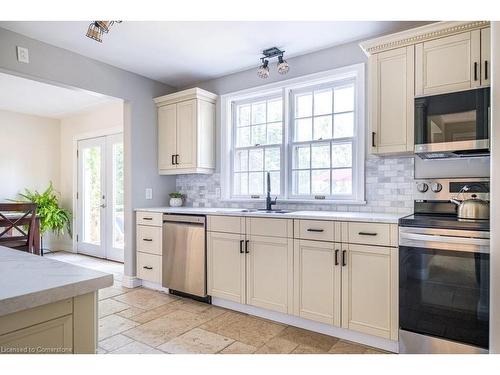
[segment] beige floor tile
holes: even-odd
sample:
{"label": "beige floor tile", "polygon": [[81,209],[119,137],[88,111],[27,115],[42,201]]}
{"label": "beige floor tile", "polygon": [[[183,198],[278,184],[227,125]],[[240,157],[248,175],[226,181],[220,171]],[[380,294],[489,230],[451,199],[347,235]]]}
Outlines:
{"label": "beige floor tile", "polygon": [[108,354],[166,354],[161,351],[151,347],[147,345],[136,341],[132,341],[132,342],[113,351]]}
{"label": "beige floor tile", "polygon": [[158,349],[159,349],[168,353],[177,354],[214,354],[222,350],[235,341],[231,339],[211,332],[210,332],[197,328],[195,328],[159,346]]}
{"label": "beige floor tile", "polygon": [[128,308],[122,311],[116,313],[116,314],[125,318],[129,319],[142,313],[148,311],[137,307],[132,307],[127,305]]}
{"label": "beige floor tile", "polygon": [[135,340],[121,334],[116,334],[118,335],[115,335],[100,341],[99,346],[108,351],[112,351],[117,349]]}
{"label": "beige floor tile", "polygon": [[123,303],[112,299],[111,298],[109,299],[105,299],[98,302],[98,307],[99,317],[104,317],[121,311],[125,310],[129,308],[129,305]]}
{"label": "beige floor tile", "polygon": [[365,352],[364,354],[392,354],[392,353],[382,350],[374,348],[368,347]]}
{"label": "beige floor tile", "polygon": [[224,354],[250,354],[254,353],[257,349],[256,347],[249,345],[246,344],[241,342],[236,341],[224,349],[219,353]]}
{"label": "beige floor tile", "polygon": [[340,340],[337,338],[322,334],[295,327],[289,326],[279,334],[278,338],[279,337],[283,338],[296,343],[300,345],[305,347],[316,348],[318,352],[327,352],[335,344]]}
{"label": "beige floor tile", "polygon": [[204,311],[210,308],[212,305],[185,298],[181,298],[171,304],[182,310],[188,311],[196,313]]}
{"label": "beige floor tile", "polygon": [[252,346],[259,347],[284,330],[286,326],[262,319],[234,312],[226,312],[221,315],[200,326],[200,328],[225,336]]}
{"label": "beige floor tile", "polygon": [[128,292],[125,288],[117,288],[113,286],[110,287],[104,288],[99,290],[98,295],[99,300],[107,299],[108,298],[118,296]]}
{"label": "beige floor tile", "polygon": [[177,300],[177,298],[160,292],[142,288],[138,288],[131,291],[127,293],[114,297],[115,300],[125,303],[131,306],[141,308],[147,310],[152,309],[157,307]]}
{"label": "beige floor tile", "polygon": [[130,319],[142,324],[158,318],[162,316],[170,313],[174,311],[179,310],[170,303],[168,304],[162,305],[156,308],[149,310],[143,312],[131,317]]}
{"label": "beige floor tile", "polygon": [[102,340],[122,332],[130,329],[138,325],[138,323],[122,317],[115,315],[110,315],[99,319],[98,335],[98,339]]}
{"label": "beige floor tile", "polygon": [[347,341],[341,340],[333,346],[329,351],[329,353],[338,354],[364,354],[368,348],[358,344]]}
{"label": "beige floor tile", "polygon": [[257,349],[256,354],[287,354],[292,352],[298,345],[297,343],[278,337],[274,337],[259,348]]}
{"label": "beige floor tile", "polygon": [[317,347],[313,347],[305,345],[298,345],[292,352],[292,354],[326,354],[329,352],[327,351],[321,350],[321,349]]}

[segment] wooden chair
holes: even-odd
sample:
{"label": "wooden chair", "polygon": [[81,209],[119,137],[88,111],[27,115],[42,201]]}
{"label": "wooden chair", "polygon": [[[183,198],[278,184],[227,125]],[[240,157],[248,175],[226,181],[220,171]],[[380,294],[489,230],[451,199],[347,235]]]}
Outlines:
{"label": "wooden chair", "polygon": [[0,203],[0,245],[11,248],[32,253],[34,252],[35,237],[35,225],[37,205],[32,203]]}

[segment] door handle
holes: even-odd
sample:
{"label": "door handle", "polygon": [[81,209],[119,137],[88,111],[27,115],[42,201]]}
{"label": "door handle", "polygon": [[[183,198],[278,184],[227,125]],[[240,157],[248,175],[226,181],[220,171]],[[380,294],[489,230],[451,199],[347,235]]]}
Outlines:
{"label": "door handle", "polygon": [[240,246],[239,251],[240,249],[240,254],[243,254],[244,253],[243,246],[244,240],[240,240]]}
{"label": "door handle", "polygon": [[335,257],[334,255],[335,259],[335,265],[339,265],[338,254],[339,256],[339,251],[337,248],[335,251]]}
{"label": "door handle", "polygon": [[248,247],[249,243],[249,240],[246,240],[245,243],[245,253],[247,253],[248,255],[249,251]]}
{"label": "door handle", "polygon": [[477,70],[478,66],[477,62],[474,62],[474,81],[477,81]]}
{"label": "door handle", "polygon": [[372,147],[376,147],[375,141],[375,137],[376,133],[374,132],[372,132]]}
{"label": "door handle", "polygon": [[151,270],[154,268],[150,266],[143,266],[144,269]]}
{"label": "door handle", "polygon": [[346,260],[346,250],[343,250],[342,253],[342,266],[346,266],[347,265]]}
{"label": "door handle", "polygon": [[309,232],[317,232],[319,233],[324,232],[324,229],[318,229],[310,228],[306,230]]}
{"label": "door handle", "polygon": [[486,59],[484,64],[485,68],[485,80],[488,80],[488,62]]}
{"label": "door handle", "polygon": [[377,234],[378,233],[370,232],[358,232],[358,235],[371,236],[376,236]]}

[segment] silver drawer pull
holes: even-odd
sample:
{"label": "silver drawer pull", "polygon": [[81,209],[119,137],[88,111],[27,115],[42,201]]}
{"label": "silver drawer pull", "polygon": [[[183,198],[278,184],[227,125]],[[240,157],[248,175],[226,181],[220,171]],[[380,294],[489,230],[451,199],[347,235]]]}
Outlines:
{"label": "silver drawer pull", "polygon": [[149,238],[143,238],[143,241],[150,242],[154,241],[153,240]]}
{"label": "silver drawer pull", "polygon": [[150,266],[143,266],[144,269],[151,270],[154,268]]}
{"label": "silver drawer pull", "polygon": [[153,219],[150,217],[144,217],[143,220],[147,220],[150,221]]}
{"label": "silver drawer pull", "polygon": [[376,236],[377,234],[378,233],[368,232],[358,232],[358,235],[372,236]]}
{"label": "silver drawer pull", "polygon": [[318,229],[310,228],[306,230],[309,232],[324,232],[324,229]]}

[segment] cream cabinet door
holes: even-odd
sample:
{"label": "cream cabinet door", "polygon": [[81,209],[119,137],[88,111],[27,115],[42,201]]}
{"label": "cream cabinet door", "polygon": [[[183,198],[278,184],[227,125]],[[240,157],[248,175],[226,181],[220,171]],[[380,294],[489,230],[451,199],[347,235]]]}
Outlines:
{"label": "cream cabinet door", "polygon": [[382,337],[388,339],[397,340],[398,320],[398,305],[397,248],[350,244],[343,247],[345,263],[342,268],[342,327],[368,334]]}
{"label": "cream cabinet door", "polygon": [[158,166],[159,170],[165,170],[176,169],[175,160],[175,155],[177,154],[176,141],[177,115],[176,104],[172,104],[170,105],[166,105],[158,108]]}
{"label": "cream cabinet door", "polygon": [[421,43],[416,45],[416,71],[415,75],[416,85],[416,95],[425,95],[449,92],[473,88],[480,85],[480,30],[458,34]]}
{"label": "cream cabinet door", "polygon": [[247,276],[246,280],[247,284],[247,304],[280,312],[285,313],[292,313],[293,285],[293,240],[288,238],[257,236],[248,236],[247,255]]}
{"label": "cream cabinet door", "polygon": [[177,160],[177,168],[193,168],[197,166],[197,100],[194,99],[183,102],[177,103],[177,152],[178,156]]}
{"label": "cream cabinet door", "polygon": [[491,32],[490,28],[481,29],[481,85],[490,85],[491,67],[491,40],[490,36]]}
{"label": "cream cabinet door", "polygon": [[414,124],[414,46],[408,46],[372,55],[369,59],[369,119],[371,152],[375,154],[385,154],[413,151]]}
{"label": "cream cabinet door", "polygon": [[208,294],[214,297],[219,297],[224,299],[241,303],[245,303],[245,264],[244,241],[244,236],[239,234],[211,232],[207,232],[207,251],[208,259],[207,263]]}
{"label": "cream cabinet door", "polygon": [[341,302],[341,276],[340,253],[341,249],[340,244],[329,242],[302,240],[295,240],[294,245],[294,314],[303,318],[309,319],[337,326],[340,326]]}

